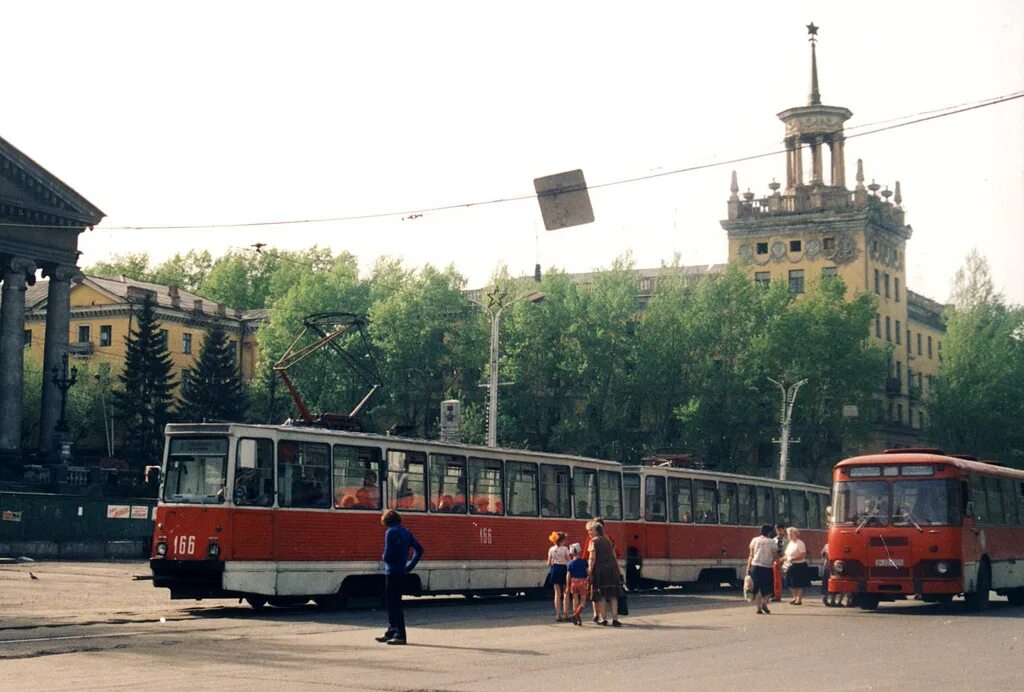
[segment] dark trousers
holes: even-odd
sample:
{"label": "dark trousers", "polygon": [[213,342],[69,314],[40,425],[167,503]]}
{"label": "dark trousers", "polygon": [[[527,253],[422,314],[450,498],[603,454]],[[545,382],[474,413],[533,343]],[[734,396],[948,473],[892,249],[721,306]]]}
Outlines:
{"label": "dark trousers", "polygon": [[404,580],[404,575],[398,576],[389,575],[385,576],[385,601],[388,617],[388,631],[391,635],[404,639],[406,638],[406,631],[404,615],[402,608],[402,588]]}

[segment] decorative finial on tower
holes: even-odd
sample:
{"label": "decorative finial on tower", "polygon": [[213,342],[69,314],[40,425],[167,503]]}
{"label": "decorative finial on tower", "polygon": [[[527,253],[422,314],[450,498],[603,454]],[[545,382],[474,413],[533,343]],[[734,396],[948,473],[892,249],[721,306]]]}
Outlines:
{"label": "decorative finial on tower", "polygon": [[900,182],[897,180],[895,183],[895,190],[894,203],[899,207],[902,203],[902,198]]}
{"label": "decorative finial on tower", "polygon": [[738,194],[739,188],[737,178],[737,173],[734,169],[731,174],[731,183],[730,188],[731,194],[729,200],[738,200]]}
{"label": "decorative finial on tower", "polygon": [[864,181],[863,164],[862,159],[857,159],[857,170],[855,178],[857,182],[855,190],[864,190]]}
{"label": "decorative finial on tower", "polygon": [[874,179],[872,179],[872,183],[867,186],[867,188],[874,196],[881,189],[880,185],[876,183]]}
{"label": "decorative finial on tower", "polygon": [[818,82],[818,77],[816,61],[816,40],[819,27],[815,26],[813,22],[806,26],[812,51],[811,89],[808,104],[810,106],[821,105],[821,100]]}

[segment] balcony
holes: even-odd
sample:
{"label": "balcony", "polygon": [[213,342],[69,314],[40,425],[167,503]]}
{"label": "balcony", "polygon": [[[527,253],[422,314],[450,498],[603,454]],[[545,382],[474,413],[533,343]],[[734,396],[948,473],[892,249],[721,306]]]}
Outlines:
{"label": "balcony", "polygon": [[68,344],[68,354],[73,357],[88,357],[92,355],[94,349],[92,341],[76,341]]}

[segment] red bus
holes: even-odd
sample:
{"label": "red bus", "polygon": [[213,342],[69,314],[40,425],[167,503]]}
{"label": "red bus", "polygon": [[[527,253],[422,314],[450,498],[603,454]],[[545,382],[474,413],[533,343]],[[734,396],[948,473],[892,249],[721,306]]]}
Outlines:
{"label": "red bus", "polygon": [[170,589],[171,598],[244,598],[255,607],[314,602],[326,606],[342,604],[350,596],[381,594],[382,507],[396,508],[426,549],[423,562],[410,576],[406,591],[413,594],[477,594],[526,592],[544,587],[547,535],[554,530],[567,532],[570,542],[586,543],[585,522],[598,513],[607,520],[607,533],[616,545],[631,587],[692,582],[740,582],[754,526],[782,519],[810,530],[803,535],[813,556],[823,544],[827,488],[679,468],[629,467],[604,460],[305,427],[229,424],[173,424],[168,426],[151,561],[154,586]]}
{"label": "red bus", "polygon": [[877,455],[860,456],[842,461],[834,469],[833,507],[827,554],[833,566],[829,592],[853,594],[853,603],[867,609],[877,608],[880,601],[890,601],[915,596],[927,602],[948,602],[961,593],[972,610],[985,610],[993,590],[1015,605],[1024,604],[1024,472],[960,456],[951,456],[935,449],[893,449]]}

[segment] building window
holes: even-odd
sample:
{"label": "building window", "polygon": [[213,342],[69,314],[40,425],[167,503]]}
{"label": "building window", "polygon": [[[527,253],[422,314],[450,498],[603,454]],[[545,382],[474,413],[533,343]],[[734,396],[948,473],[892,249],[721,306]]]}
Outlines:
{"label": "building window", "polygon": [[169,340],[168,330],[162,328],[159,332],[159,346],[165,349],[168,347]]}
{"label": "building window", "polygon": [[830,251],[835,249],[835,237],[825,237],[822,241],[822,248],[826,251]]}
{"label": "building window", "polygon": [[927,355],[930,360],[933,356],[932,343],[932,339],[931,335],[928,335],[927,340]]}
{"label": "building window", "polygon": [[182,338],[182,353],[187,354],[192,354],[192,333],[183,333]]}
{"label": "building window", "polygon": [[880,315],[876,313],[875,320],[876,326],[876,330],[875,328],[877,338],[881,338],[881,319]]}
{"label": "building window", "polygon": [[908,362],[908,367],[907,371],[908,377],[908,389],[914,386],[914,373]]}
{"label": "building window", "polygon": [[23,347],[30,348],[32,344],[32,331],[27,328],[24,332],[23,343]]}
{"label": "building window", "polygon": [[789,270],[789,286],[792,293],[804,293],[804,270]]}
{"label": "building window", "polygon": [[834,278],[838,278],[838,272],[837,267],[831,266],[822,268],[822,278],[825,279]]}
{"label": "building window", "polygon": [[912,347],[911,330],[907,329],[906,332],[906,342],[907,352],[909,355],[912,351]]}
{"label": "building window", "polygon": [[917,375],[917,384],[918,388],[922,390],[922,394],[923,392],[923,382],[922,373],[918,372]]}
{"label": "building window", "polygon": [[900,280],[897,276],[894,280],[894,296],[895,302],[900,302]]}
{"label": "building window", "polygon": [[885,337],[887,341],[892,341],[891,334],[891,321],[889,316],[885,316]]}
{"label": "building window", "polygon": [[884,287],[884,294],[886,298],[890,298],[890,276],[888,273],[884,273],[883,277]]}
{"label": "building window", "polygon": [[802,248],[802,242],[799,240],[791,240],[789,244],[790,251],[795,252],[800,252]]}
{"label": "building window", "polygon": [[768,254],[768,242],[757,242],[756,245],[756,253],[759,255],[764,255]]}
{"label": "building window", "polygon": [[91,334],[91,329],[89,325],[79,325],[77,333],[77,343],[89,343]]}
{"label": "building window", "polygon": [[100,346],[111,346],[112,342],[112,325],[100,325],[99,340]]}
{"label": "building window", "polygon": [[763,288],[768,288],[770,284],[771,276],[770,272],[755,272],[755,283],[758,287]]}
{"label": "building window", "polygon": [[902,364],[900,361],[896,361],[895,364],[896,369],[895,374],[895,378],[899,385],[902,390]]}
{"label": "building window", "polygon": [[876,294],[880,294],[880,274],[879,270],[875,269],[874,272],[874,291]]}
{"label": "building window", "polygon": [[895,324],[895,343],[900,345],[901,341],[902,330],[901,327],[901,321],[896,319]]}
{"label": "building window", "polygon": [[922,355],[922,334],[919,332],[917,335],[917,355]]}

